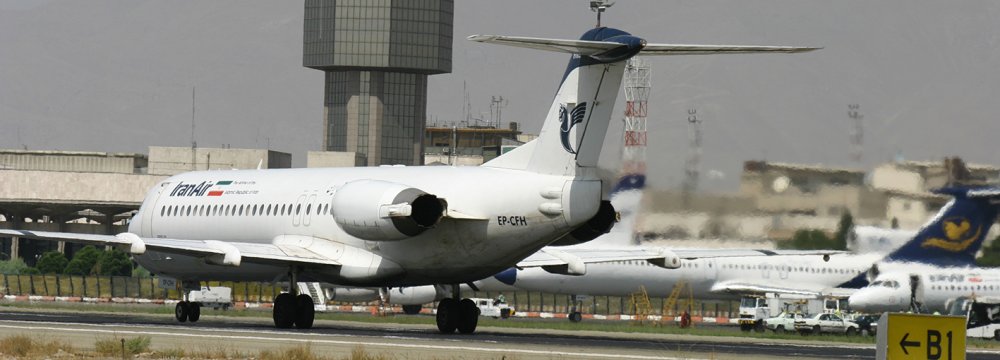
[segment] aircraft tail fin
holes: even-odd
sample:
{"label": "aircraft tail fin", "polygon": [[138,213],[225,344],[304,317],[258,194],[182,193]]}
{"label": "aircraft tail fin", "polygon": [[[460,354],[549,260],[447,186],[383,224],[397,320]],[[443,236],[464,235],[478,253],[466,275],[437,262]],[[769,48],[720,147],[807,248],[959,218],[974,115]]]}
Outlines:
{"label": "aircraft tail fin", "polygon": [[981,247],[1000,210],[1000,188],[992,187],[988,188],[946,188],[935,190],[936,193],[954,196],[927,224],[922,227],[912,239],[886,257],[884,261],[915,262],[940,266],[967,266],[974,265],[975,256]]}
{"label": "aircraft tail fin", "polygon": [[626,60],[638,54],[661,55],[681,55],[768,52],[801,52],[814,50],[814,48],[752,46],[647,44],[645,40],[618,29],[600,27],[589,30],[578,40],[548,39],[538,38],[485,35],[474,35],[467,38],[473,41],[568,53],[572,55],[560,85],[548,112],[538,138],[489,162],[485,166],[526,170],[547,174],[596,176],[596,172],[585,170],[596,168],[624,72]]}

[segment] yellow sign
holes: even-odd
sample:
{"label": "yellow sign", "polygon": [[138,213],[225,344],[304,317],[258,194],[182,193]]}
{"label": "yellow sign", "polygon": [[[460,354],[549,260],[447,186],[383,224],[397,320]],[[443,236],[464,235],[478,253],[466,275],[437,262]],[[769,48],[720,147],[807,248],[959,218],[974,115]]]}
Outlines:
{"label": "yellow sign", "polygon": [[966,318],[961,316],[947,316],[916,314],[888,313],[883,316],[878,325],[877,358],[894,360],[903,359],[955,360],[964,360],[966,352]]}

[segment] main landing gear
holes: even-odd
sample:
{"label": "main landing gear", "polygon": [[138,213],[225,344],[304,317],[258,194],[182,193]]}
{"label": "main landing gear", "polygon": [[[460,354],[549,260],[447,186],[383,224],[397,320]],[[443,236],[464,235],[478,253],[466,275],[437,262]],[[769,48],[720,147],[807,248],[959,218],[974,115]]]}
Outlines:
{"label": "main landing gear", "polygon": [[185,322],[189,321],[192,323],[197,322],[200,318],[200,313],[201,303],[188,301],[190,291],[195,290],[200,290],[200,283],[193,281],[182,281],[183,300],[177,303],[175,307],[175,317],[178,322]]}
{"label": "main landing gear", "polygon": [[458,285],[454,285],[452,291],[452,297],[443,299],[438,304],[436,319],[436,323],[438,328],[441,333],[450,334],[457,330],[461,333],[466,334],[470,334],[474,332],[477,326],[480,310],[473,300],[466,298],[459,301],[460,295],[460,289]]}
{"label": "main landing gear", "polygon": [[300,329],[308,329],[313,326],[315,315],[315,309],[313,300],[311,296],[307,294],[298,294],[298,275],[296,269],[292,269],[289,273],[289,292],[279,294],[274,299],[272,316],[276,328],[291,328],[294,326]]}

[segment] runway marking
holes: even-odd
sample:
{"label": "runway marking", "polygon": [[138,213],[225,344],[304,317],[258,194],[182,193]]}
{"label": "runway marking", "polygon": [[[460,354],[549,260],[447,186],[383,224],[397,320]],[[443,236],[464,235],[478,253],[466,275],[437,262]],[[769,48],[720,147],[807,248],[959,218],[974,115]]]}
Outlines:
{"label": "runway marking", "polygon": [[[597,358],[667,360],[691,359],[688,357],[683,358],[671,357],[615,354],[583,353],[560,351],[552,351],[517,349],[500,349],[483,347],[407,344],[399,344],[356,341],[313,339],[282,338],[236,335],[226,335],[210,334],[209,336],[223,339],[236,340],[267,341],[288,341],[300,343],[319,343],[339,345],[359,345],[375,347],[389,347],[430,350],[455,350],[508,353],[557,356]],[[148,335],[191,337],[204,338],[206,334],[179,333],[160,331],[121,330],[81,329],[69,327],[41,326],[9,325],[0,324],[0,328],[4,328],[28,330],[44,330],[98,333]],[[66,325],[74,325],[92,326],[96,324],[68,323]],[[13,322],[36,323],[30,321],[8,320],[7,322]],[[205,329],[188,329],[202,331]]]}

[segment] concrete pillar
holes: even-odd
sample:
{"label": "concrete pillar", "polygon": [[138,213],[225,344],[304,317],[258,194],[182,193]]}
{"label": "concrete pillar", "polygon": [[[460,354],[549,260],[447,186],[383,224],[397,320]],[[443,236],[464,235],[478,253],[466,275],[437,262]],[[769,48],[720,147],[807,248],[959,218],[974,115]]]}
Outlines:
{"label": "concrete pillar", "polygon": [[10,257],[11,261],[19,258],[18,251],[19,253],[19,238],[17,237],[11,237],[11,242]]}
{"label": "concrete pillar", "polygon": [[[61,217],[56,217],[54,221],[58,224],[58,231],[62,232],[66,232],[66,220]],[[57,244],[57,251],[62,254],[66,254],[66,241],[59,241]]]}

